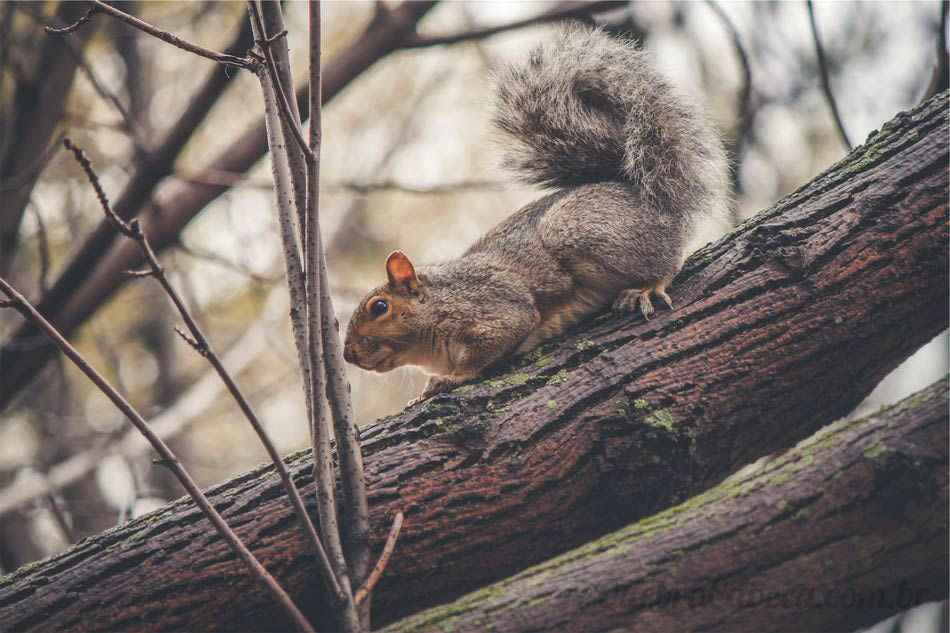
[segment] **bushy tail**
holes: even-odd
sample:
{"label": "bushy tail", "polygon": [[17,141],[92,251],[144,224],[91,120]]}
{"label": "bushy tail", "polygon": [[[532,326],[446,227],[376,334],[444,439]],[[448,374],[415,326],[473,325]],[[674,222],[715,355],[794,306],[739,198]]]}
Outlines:
{"label": "bushy tail", "polygon": [[549,187],[568,187],[603,181],[625,181],[636,187],[647,200],[677,213],[690,215],[709,202],[722,208],[705,210],[714,213],[724,212],[728,206],[728,166],[720,138],[701,107],[682,98],[635,45],[612,37],[603,32],[578,25],[560,28],[554,39],[534,49],[525,63],[504,68],[496,74],[495,124],[514,141],[506,148],[506,161],[525,181]]}

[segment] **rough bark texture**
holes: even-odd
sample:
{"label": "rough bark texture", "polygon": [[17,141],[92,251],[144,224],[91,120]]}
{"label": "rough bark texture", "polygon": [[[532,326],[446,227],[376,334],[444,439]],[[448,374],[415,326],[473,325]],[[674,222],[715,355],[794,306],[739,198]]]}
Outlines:
{"label": "rough bark texture", "polygon": [[[895,119],[840,163],[687,262],[671,293],[678,308],[648,321],[605,314],[574,335],[548,345],[475,383],[365,428],[363,444],[375,545],[380,548],[396,510],[406,513],[402,535],[374,598],[374,622],[379,625],[454,597],[582,544],[711,487],[738,466],[809,435],[824,424],[848,413],[890,369],[943,329],[948,323],[947,93]],[[8,577],[0,584],[0,620],[5,628],[174,629],[281,628],[273,607],[254,587],[209,525],[189,502],[179,501]],[[271,469],[265,466],[214,488],[209,495],[254,552],[304,606],[317,614],[315,572],[301,531]],[[304,453],[289,457],[298,484],[310,490],[309,457]]]}
{"label": "rough bark texture", "polygon": [[599,631],[603,630],[680,631],[857,630],[920,603],[946,598],[948,590],[948,392],[946,379],[894,406],[810,440],[755,474],[734,479],[667,511],[644,520],[506,580],[393,625],[391,631]]}

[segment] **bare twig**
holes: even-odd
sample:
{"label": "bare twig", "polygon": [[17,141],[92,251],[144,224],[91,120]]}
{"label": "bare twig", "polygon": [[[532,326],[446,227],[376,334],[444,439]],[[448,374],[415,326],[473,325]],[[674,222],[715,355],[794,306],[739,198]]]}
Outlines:
{"label": "bare twig", "polygon": [[[362,458],[338,332],[339,326],[335,316],[330,291],[325,253],[322,242],[319,219],[320,153],[322,138],[321,1],[309,4],[309,108],[310,112],[309,145],[311,152],[307,174],[307,201],[305,253],[309,323],[309,339],[313,376],[317,375],[316,364],[320,364],[326,398],[332,418],[339,462],[342,497],[342,515],[345,532],[340,534],[352,583],[357,586],[364,582],[370,570],[370,527]],[[369,629],[369,602],[358,614],[363,627]],[[315,437],[319,434],[315,418]]]}
{"label": "bare twig", "polygon": [[831,86],[827,62],[823,46],[818,32],[817,27],[813,4],[812,0],[806,0],[806,4],[819,68],[822,87],[825,97],[832,114],[836,127],[843,142],[850,151],[853,146],[849,139],[843,124]]}
{"label": "bare twig", "polygon": [[[290,154],[295,147],[287,142],[292,132],[282,119],[274,80],[282,84],[285,76],[278,74],[268,77],[273,72],[266,68],[259,76],[265,103],[265,118],[277,199],[281,237],[291,299],[291,320],[303,383],[312,436],[316,439],[313,453],[316,494],[321,533],[330,563],[346,599],[333,605],[338,626],[344,631],[360,631],[361,627],[352,597],[352,591],[337,524],[332,457],[330,450],[329,425],[325,418],[326,410],[324,380],[321,363],[313,361],[309,323],[311,306],[320,304],[308,299],[309,285],[302,260],[295,223],[298,216],[296,201],[299,193],[291,183]],[[247,1],[255,38],[262,41],[263,20],[259,12],[260,8],[254,0]],[[279,4],[270,4],[267,8],[279,12]],[[304,186],[307,180],[305,171]]]}
{"label": "bare twig", "polygon": [[729,34],[734,49],[739,62],[742,76],[742,85],[739,97],[739,111],[740,127],[738,138],[744,138],[751,121],[751,110],[752,76],[751,67],[747,53],[741,37],[735,25],[720,5],[714,0],[706,0],[707,4],[717,16]]}
{"label": "bare twig", "polygon": [[936,58],[930,79],[919,101],[920,104],[928,100],[935,95],[947,89],[950,78],[950,52],[947,47],[948,12],[950,12],[950,1],[942,0],[936,47]]}
{"label": "bare twig", "polygon": [[[109,102],[119,115],[124,129],[130,137],[139,157],[143,156],[147,149],[147,143],[141,127],[117,95],[106,87],[93,69],[87,62],[81,48],[74,37],[66,36],[59,40],[76,63],[86,76],[95,91],[105,100]],[[66,32],[62,29],[51,29],[51,27],[45,27],[46,31],[54,34],[69,35],[76,30]],[[22,12],[35,22],[41,22],[41,17],[30,11]],[[91,15],[96,10],[90,9],[86,16]]]}
{"label": "bare twig", "polygon": [[25,318],[36,324],[53,343],[96,385],[146,438],[221,536],[247,567],[252,575],[274,599],[282,610],[295,624],[298,630],[313,633],[313,628],[274,578],[251,553],[210,502],[191,477],[168,446],[158,437],[137,410],[107,381],[85,359],[23,296],[0,276],[0,289],[9,299],[0,302],[0,307],[9,307],[15,309]]}
{"label": "bare twig", "polygon": [[[288,141],[287,156],[291,182],[293,187],[301,251],[308,219],[306,215],[306,195],[309,146],[303,151],[299,142],[295,144]],[[269,58],[272,62],[270,67],[279,79],[280,90],[288,94],[293,89],[294,83],[288,40],[280,39],[268,46]],[[283,117],[281,126],[283,137],[287,140],[292,135],[296,138],[302,134],[302,118],[299,111],[306,99],[306,90],[310,89],[308,81],[305,91],[297,90],[284,113],[289,116]],[[278,32],[285,29],[281,6],[273,2],[262,2],[258,4],[264,32]]]}
{"label": "bare twig", "polygon": [[56,494],[51,492],[46,495],[45,500],[49,510],[68,544],[74,544],[77,540],[76,535],[71,522],[61,506]]}
{"label": "bare twig", "polygon": [[91,5],[89,11],[75,23],[63,29],[54,29],[46,26],[46,32],[53,34],[68,34],[75,31],[88,21],[96,13],[102,13],[120,20],[131,26],[170,44],[184,50],[228,66],[240,68],[250,68],[251,64],[247,59],[233,55],[217,52],[169,33],[124,12],[99,0],[89,0]]}
{"label": "bare twig", "polygon": [[62,35],[71,34],[75,32],[90,20],[96,12],[95,7],[91,7],[74,23],[62,28],[45,27],[44,30],[50,34]]}
{"label": "bare twig", "polygon": [[619,0],[601,0],[592,2],[584,1],[574,1],[564,2],[544,13],[531,17],[492,27],[480,27],[440,36],[424,36],[414,32],[403,38],[399,48],[407,49],[452,44],[483,38],[503,32],[543,23],[585,16],[589,14],[607,10],[625,7],[627,3]]}
{"label": "bare twig", "polygon": [[[92,471],[106,455],[116,454],[130,459],[140,457],[148,451],[150,445],[133,429],[122,435],[72,455],[50,468],[44,477],[30,477],[0,490],[0,517],[6,516],[28,501],[50,492],[73,484]],[[223,389],[220,379],[212,369],[195,382],[172,404],[151,420],[151,425],[158,436],[167,441],[181,433],[197,421],[204,412],[216,402]],[[274,289],[265,301],[260,320],[251,326],[225,354],[223,361],[231,370],[232,375],[236,375],[249,366],[265,347],[270,333],[275,329],[275,323],[287,312],[283,309],[282,294]],[[105,359],[113,365],[110,355],[114,353],[93,327],[94,338]],[[117,388],[123,389],[120,381]]]}
{"label": "bare twig", "polygon": [[43,219],[41,211],[32,196],[29,200],[29,205],[33,212],[34,218],[37,225],[37,249],[39,258],[40,268],[38,276],[38,282],[39,296],[43,296],[47,291],[47,282],[50,260],[49,244],[45,221]]}
{"label": "bare twig", "polygon": [[373,589],[382,575],[394,550],[401,528],[403,521],[403,513],[399,511],[396,515],[383,549],[377,562],[364,585],[356,592],[355,598],[357,605],[361,605],[365,599],[369,597]]}
{"label": "bare twig", "polygon": [[128,134],[131,139],[137,155],[140,159],[148,152],[148,143],[145,135],[140,126],[118,96],[104,85],[90,65],[86,61],[80,49],[70,37],[63,38],[63,43],[70,54],[84,73],[95,90],[100,96],[111,104],[118,113],[122,121],[122,126]]}
{"label": "bare twig", "polygon": [[268,37],[262,19],[260,8],[256,2],[250,2],[251,17],[255,22],[256,28],[260,36],[256,41],[261,50],[262,57],[267,67],[268,74],[278,97],[278,106],[286,128],[290,130],[300,150],[306,156],[308,160],[312,160],[311,151],[305,139],[300,125],[292,114],[292,106],[277,70],[270,46],[280,37],[281,33],[286,34],[286,28],[272,37]]}
{"label": "bare twig", "polygon": [[63,145],[73,153],[77,161],[82,167],[95,191],[106,217],[115,225],[117,231],[136,242],[154,277],[175,306],[189,331],[191,337],[176,327],[176,331],[189,345],[209,362],[251,425],[272,461],[305,532],[307,538],[330,588],[337,600],[344,598],[339,582],[333,573],[328,558],[304,503],[283,462],[273,443],[245,397],[214,351],[177,292],[166,276],[137,220],[126,223],[113,211],[90,163],[80,148],[66,137]]}

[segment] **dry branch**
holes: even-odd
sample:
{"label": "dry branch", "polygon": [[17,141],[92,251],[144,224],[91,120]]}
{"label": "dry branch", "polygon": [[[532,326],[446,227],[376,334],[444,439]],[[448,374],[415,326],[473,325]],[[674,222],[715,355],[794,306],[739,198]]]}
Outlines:
{"label": "dry branch", "polygon": [[297,630],[314,633],[313,628],[274,578],[253,555],[204,494],[170,449],[153,431],[145,420],[112,385],[101,376],[36,310],[21,294],[0,277],[0,290],[8,299],[0,302],[0,307],[16,309],[25,318],[37,324],[44,333],[96,386],[136,428],[147,440],[160,457],[161,461],[175,476],[220,536],[246,567],[251,577],[262,585]]}
{"label": "dry branch", "polygon": [[[689,260],[670,292],[679,308],[644,322],[610,314],[473,385],[402,412],[363,430],[363,446],[375,548],[382,548],[390,517],[402,510],[406,516],[398,547],[374,593],[374,621],[381,624],[448,600],[568,550],[709,488],[740,466],[801,439],[852,410],[888,372],[948,325],[948,308],[947,93],[894,119],[837,165]],[[0,619],[12,628],[51,627],[201,629],[279,627],[274,608],[233,567],[228,549],[198,521],[192,504],[180,501],[110,533],[94,537],[0,582]],[[225,515],[240,523],[249,544],[294,596],[312,596],[318,585],[307,549],[269,467],[263,467],[208,491]],[[297,482],[310,484],[309,451],[288,458]],[[328,612],[311,601],[306,604],[329,622]]]}
{"label": "dry branch", "polygon": [[540,24],[574,18],[589,18],[592,14],[613,9],[624,9],[628,4],[622,0],[612,0],[582,1],[573,0],[560,3],[551,9],[539,15],[494,26],[473,28],[450,34],[431,36],[426,36],[413,32],[407,35],[401,43],[400,47],[409,49],[454,44],[489,37],[500,33]]}
{"label": "dry branch", "polygon": [[300,494],[293,482],[276,448],[250,404],[208,341],[177,291],[171,284],[136,219],[126,223],[113,210],[94,170],[82,150],[68,138],[63,140],[66,149],[72,151],[95,191],[100,204],[107,218],[115,227],[117,231],[137,244],[149,268],[137,275],[153,277],[171,301],[188,329],[190,336],[176,326],[175,330],[181,338],[210,364],[249,423],[259,439],[276,470],[323,575],[336,601],[346,599],[339,581],[331,568],[329,560]]}
{"label": "dry branch", "polygon": [[62,29],[46,27],[46,32],[52,34],[71,34],[88,22],[95,13],[106,14],[150,35],[183,50],[225,65],[237,68],[247,68],[250,63],[246,58],[226,53],[217,52],[174,35],[99,0],[87,0],[90,6],[86,13],[75,23]]}
{"label": "dry branch", "polygon": [[794,631],[859,630],[921,603],[947,598],[948,586],[948,397],[947,380],[942,381],[894,406],[814,439],[782,456],[757,473],[732,480],[664,512],[641,521],[499,583],[392,625],[389,632],[454,631]]}
{"label": "dry branch", "polygon": [[831,85],[827,61],[821,39],[819,35],[812,0],[806,0],[806,4],[820,75],[822,90],[832,115],[837,130],[846,148],[850,150],[853,146],[846,132]]}
{"label": "dry branch", "polygon": [[[298,212],[301,199],[305,199],[308,210],[312,212],[310,199],[316,197],[315,183],[300,160],[302,153],[300,142],[292,145],[291,137],[302,136],[298,113],[279,98],[286,85],[293,85],[289,73],[289,56],[282,56],[284,73],[279,73],[261,12],[261,5],[255,0],[247,0],[256,42],[267,62],[258,72],[265,103],[265,113],[279,219],[281,238],[291,299],[291,319],[301,372],[312,438],[313,477],[322,541],[325,545],[332,573],[339,582],[343,597],[332,604],[336,626],[343,631],[360,631],[360,623],[355,607],[349,572],[341,541],[334,488],[334,476],[321,347],[314,347],[314,340],[319,341],[319,331],[313,331],[311,311],[320,307],[312,290],[307,258],[309,235],[302,240],[303,254],[298,245],[301,227],[295,227],[295,221],[304,219]],[[276,32],[284,30],[279,4],[268,4],[277,27]],[[315,155],[312,147],[308,147],[308,163],[313,163]],[[311,215],[311,229],[317,226],[316,218]]]}
{"label": "dry branch", "polygon": [[[174,163],[193,134],[228,86],[236,73],[217,67],[210,73],[173,126],[155,146],[153,150],[141,157],[132,176],[116,199],[113,206],[120,218],[127,220],[136,217],[147,205],[157,185],[172,172]],[[91,274],[99,260],[108,252],[116,234],[111,222],[103,219],[77,250],[38,305],[38,310],[67,335],[70,330],[58,316],[59,311],[71,305],[70,301],[85,278]],[[0,409],[7,405],[29,378],[29,373],[36,370],[55,351],[31,324],[25,323],[4,345],[0,352]],[[251,46],[251,28],[245,19],[227,49],[228,52],[242,52]],[[122,270],[135,267],[140,264],[136,261],[116,271],[117,283],[123,283]],[[154,232],[149,229],[153,246],[156,242]],[[139,254],[134,245],[128,244],[132,253]],[[61,4],[76,7],[79,3],[67,2]],[[172,242],[159,245],[160,250]]]}

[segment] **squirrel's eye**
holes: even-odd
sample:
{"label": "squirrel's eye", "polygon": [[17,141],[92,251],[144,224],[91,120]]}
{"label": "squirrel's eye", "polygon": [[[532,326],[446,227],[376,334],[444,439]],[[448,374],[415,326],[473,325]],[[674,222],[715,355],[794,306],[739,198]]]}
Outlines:
{"label": "squirrel's eye", "polygon": [[378,317],[386,313],[389,307],[388,302],[382,299],[378,299],[372,303],[370,307],[370,311],[373,317]]}

